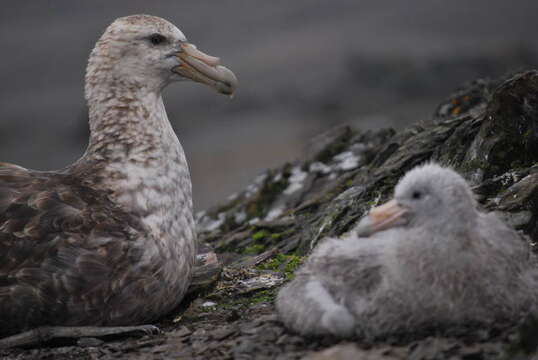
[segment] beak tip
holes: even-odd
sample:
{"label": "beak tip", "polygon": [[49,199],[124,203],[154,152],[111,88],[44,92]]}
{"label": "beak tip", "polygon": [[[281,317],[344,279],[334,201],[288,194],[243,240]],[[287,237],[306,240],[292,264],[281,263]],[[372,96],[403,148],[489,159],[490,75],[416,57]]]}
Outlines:
{"label": "beak tip", "polygon": [[230,96],[232,99],[238,86],[238,82],[237,78],[233,72],[227,68],[220,65],[216,67],[221,79],[217,84],[217,91],[223,94]]}
{"label": "beak tip", "polygon": [[396,200],[392,200],[382,205],[371,209],[368,214],[361,219],[355,230],[358,236],[368,237],[369,236],[376,232],[403,225],[408,221],[404,215],[407,213],[407,209],[403,208]]}
{"label": "beak tip", "polygon": [[220,64],[220,58],[208,55],[196,49],[195,45],[186,43],[181,46],[182,50],[176,55],[183,65],[178,66],[172,70],[182,76],[191,80],[205,84],[215,88],[219,93],[230,96],[233,96],[238,84],[237,78],[233,72]]}
{"label": "beak tip", "polygon": [[362,237],[367,237],[372,234],[372,223],[369,216],[365,215],[359,222],[355,229],[357,236]]}

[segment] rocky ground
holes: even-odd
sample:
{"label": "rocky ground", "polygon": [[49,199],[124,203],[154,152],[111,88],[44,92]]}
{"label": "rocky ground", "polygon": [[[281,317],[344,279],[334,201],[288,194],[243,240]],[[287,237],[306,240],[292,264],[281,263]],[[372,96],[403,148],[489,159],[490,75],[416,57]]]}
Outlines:
{"label": "rocky ground", "polygon": [[276,317],[273,301],[279,286],[290,278],[305,256],[325,236],[339,235],[352,230],[357,221],[370,208],[387,199],[399,177],[412,167],[431,158],[457,169],[472,183],[481,205],[488,211],[495,211],[520,232],[524,241],[534,248],[538,233],[538,71],[529,71],[493,81],[475,81],[457,91],[439,105],[431,120],[397,132],[390,129],[362,132],[344,126],[313,139],[308,158],[266,171],[242,192],[230,197],[227,202],[198,216],[201,246],[196,280],[189,297],[178,311],[159,321],[163,334],[130,338],[84,339],[76,343],[64,341],[37,348],[0,351],[1,359],[159,359],[182,358],[209,359],[391,359],[532,359],[538,340],[537,321],[533,318],[501,331],[482,329],[461,329],[453,333],[419,332],[371,342],[345,342],[329,338],[303,338],[287,331]]}

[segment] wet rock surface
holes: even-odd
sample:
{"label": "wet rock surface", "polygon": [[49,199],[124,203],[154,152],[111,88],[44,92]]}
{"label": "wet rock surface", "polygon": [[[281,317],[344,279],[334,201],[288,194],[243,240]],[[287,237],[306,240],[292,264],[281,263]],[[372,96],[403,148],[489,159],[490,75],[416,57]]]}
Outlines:
{"label": "wet rock surface", "polygon": [[303,338],[286,330],[276,317],[273,301],[279,287],[293,276],[293,272],[320,239],[326,236],[337,236],[349,231],[370,208],[388,199],[397,180],[412,167],[430,159],[452,166],[470,181],[481,205],[489,211],[495,211],[520,232],[524,241],[534,248],[538,235],[538,71],[529,71],[492,81],[475,81],[458,90],[440,104],[431,120],[416,124],[400,132],[389,129],[363,132],[345,127],[337,128],[313,140],[311,148],[304,160],[289,163],[261,174],[245,191],[231,196],[227,202],[200,214],[198,219],[201,247],[195,284],[181,309],[158,322],[163,334],[138,338],[108,338],[104,342],[88,339],[71,342],[57,342],[40,348],[0,350],[1,359],[157,359],[180,358],[209,359],[393,359],[530,359],[535,350],[538,337],[537,321],[533,318],[524,323],[500,329],[462,329],[456,333],[418,332],[372,342],[351,342],[328,338]]}

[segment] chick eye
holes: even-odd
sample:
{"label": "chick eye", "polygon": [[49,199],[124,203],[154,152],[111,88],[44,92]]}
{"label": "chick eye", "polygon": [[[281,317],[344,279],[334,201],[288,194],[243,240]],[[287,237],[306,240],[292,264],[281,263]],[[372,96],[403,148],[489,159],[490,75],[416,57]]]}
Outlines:
{"label": "chick eye", "polygon": [[156,33],[149,36],[149,41],[154,45],[158,45],[163,43],[167,40],[165,36],[164,36],[160,34]]}
{"label": "chick eye", "polygon": [[417,200],[421,199],[423,195],[420,191],[414,191],[412,194],[412,199]]}

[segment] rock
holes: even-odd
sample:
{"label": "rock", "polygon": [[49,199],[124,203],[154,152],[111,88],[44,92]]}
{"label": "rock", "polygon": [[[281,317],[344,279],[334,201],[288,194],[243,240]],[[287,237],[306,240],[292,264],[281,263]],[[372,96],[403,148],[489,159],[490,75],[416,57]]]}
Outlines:
{"label": "rock", "polygon": [[[358,219],[371,207],[386,199],[400,176],[414,166],[430,159],[456,168],[475,186],[481,203],[490,210],[497,210],[533,239],[537,236],[536,220],[538,197],[538,71],[527,71],[502,81],[476,81],[466,89],[458,90],[445,104],[440,106],[432,120],[409,128],[397,133],[391,130],[368,132],[354,131],[348,128],[339,128],[322,138],[325,150],[316,148],[305,161],[298,161],[267,172],[233,200],[205,212],[202,218],[207,222],[227,219],[209,230],[200,227],[202,237],[215,246],[216,251],[237,262],[246,250],[255,255],[274,250],[303,256],[310,251],[318,239],[327,235],[340,235],[353,227]],[[260,221],[276,208],[282,208],[279,215],[268,221]],[[245,215],[242,223],[235,223],[238,213]],[[294,193],[286,192],[291,185]]]}
{"label": "rock", "polygon": [[30,350],[17,349],[0,352],[0,357],[8,359],[83,358],[111,359],[123,355],[132,358],[155,359],[177,357],[201,359],[258,358],[299,359],[305,356],[309,359],[344,359],[348,358],[381,359],[493,359],[530,358],[536,353],[535,322],[525,323],[521,330],[510,328],[502,332],[482,331],[477,335],[476,329],[464,329],[460,332],[441,336],[431,333],[404,334],[384,341],[339,344],[339,340],[330,338],[306,339],[291,333],[275,318],[274,297],[282,283],[291,277],[303,259],[323,236],[338,236],[352,229],[360,218],[372,207],[388,199],[399,177],[416,165],[432,159],[455,168],[471,182],[480,204],[489,211],[495,211],[518,230],[532,248],[538,239],[538,71],[526,71],[504,79],[475,81],[458,90],[441,103],[431,119],[398,132],[391,129],[363,132],[343,126],[319,137],[313,144],[305,158],[265,172],[243,191],[233,196],[229,200],[198,215],[200,250],[190,300],[159,323],[166,335],[152,340],[120,339],[95,347],[61,346]]}
{"label": "rock", "polygon": [[352,360],[356,359],[367,360],[391,360],[397,358],[391,357],[387,357],[379,354],[361,350],[354,344],[348,343],[334,346],[329,348],[309,355],[303,358],[306,360]]}
{"label": "rock", "polygon": [[85,337],[77,340],[77,345],[81,347],[97,347],[104,343],[104,341],[96,338],[86,337]]}
{"label": "rock", "polygon": [[185,326],[181,326],[181,327],[168,333],[167,335],[179,338],[182,338],[188,336],[192,334],[192,331]]}

